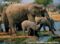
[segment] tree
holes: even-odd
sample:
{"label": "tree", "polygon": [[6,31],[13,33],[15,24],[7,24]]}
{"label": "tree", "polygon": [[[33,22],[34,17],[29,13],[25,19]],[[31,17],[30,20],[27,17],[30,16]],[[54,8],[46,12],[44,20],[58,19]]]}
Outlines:
{"label": "tree", "polygon": [[60,9],[60,5],[58,5],[57,8]]}
{"label": "tree", "polygon": [[54,1],[52,0],[35,0],[35,3],[42,4],[45,6],[46,6]]}

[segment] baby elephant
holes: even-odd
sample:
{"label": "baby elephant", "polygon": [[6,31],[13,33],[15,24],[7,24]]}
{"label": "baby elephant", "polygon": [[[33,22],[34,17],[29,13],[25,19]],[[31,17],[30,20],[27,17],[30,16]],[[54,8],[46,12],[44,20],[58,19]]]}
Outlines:
{"label": "baby elephant", "polygon": [[[45,27],[46,26],[48,26],[50,32],[53,32],[51,33],[55,35],[54,31],[56,31],[55,27],[54,26],[54,20],[50,18],[42,17],[38,18],[40,17],[35,17],[35,21],[38,25],[39,22],[40,24],[39,30],[41,30],[41,27],[45,28],[43,29],[46,30]],[[38,20],[37,21],[37,19],[38,19]]]}
{"label": "baby elephant", "polygon": [[[24,33],[26,29],[28,32],[31,30],[29,29],[37,30],[38,29],[38,25],[35,24],[37,23],[27,20],[26,20],[21,23],[21,25],[23,30],[23,34]],[[28,34],[29,36],[29,32]]]}

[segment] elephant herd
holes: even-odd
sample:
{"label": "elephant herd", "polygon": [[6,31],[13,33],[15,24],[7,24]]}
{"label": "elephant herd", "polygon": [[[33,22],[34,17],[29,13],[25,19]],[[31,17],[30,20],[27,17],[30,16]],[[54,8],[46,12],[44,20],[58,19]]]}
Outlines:
{"label": "elephant herd", "polygon": [[[54,28],[54,20],[52,19],[53,22],[51,22],[51,18],[49,16],[47,12],[47,10],[42,7],[43,7],[37,4],[10,4],[9,6],[8,5],[4,12],[3,12],[3,15],[5,19],[4,21],[6,26],[5,26],[7,30],[11,32],[9,34],[15,34],[17,30],[18,31],[18,30],[23,30],[23,33],[24,33],[24,31],[27,29],[27,31],[29,32],[29,31],[33,31],[31,33],[35,31],[37,33],[38,31],[40,31],[41,27],[43,26],[44,29],[45,29],[45,26],[48,26],[49,27],[49,31],[51,31],[54,34],[54,30],[56,29]],[[54,30],[53,29],[54,29]]]}

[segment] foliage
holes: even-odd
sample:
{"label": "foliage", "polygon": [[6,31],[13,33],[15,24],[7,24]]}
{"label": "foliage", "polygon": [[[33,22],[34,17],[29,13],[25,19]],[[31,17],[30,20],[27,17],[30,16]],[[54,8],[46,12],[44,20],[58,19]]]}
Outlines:
{"label": "foliage", "polygon": [[60,5],[58,5],[57,8],[60,9]]}
{"label": "foliage", "polygon": [[60,38],[56,38],[50,37],[52,38],[48,39],[48,42],[52,42],[57,41],[55,42],[60,42]]}
{"label": "foliage", "polygon": [[46,6],[54,1],[52,0],[35,0],[35,2],[39,4],[44,4],[42,5]]}

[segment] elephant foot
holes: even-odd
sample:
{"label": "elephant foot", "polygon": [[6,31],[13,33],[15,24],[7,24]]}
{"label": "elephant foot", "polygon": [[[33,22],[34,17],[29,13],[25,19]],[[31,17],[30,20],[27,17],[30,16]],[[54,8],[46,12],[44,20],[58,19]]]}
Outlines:
{"label": "elephant foot", "polygon": [[12,33],[12,35],[16,35],[16,30],[15,29],[11,29]]}
{"label": "elephant foot", "polygon": [[11,36],[16,36],[16,34],[12,34]]}
{"label": "elephant foot", "polygon": [[9,29],[8,34],[9,35],[16,35],[16,31],[12,29]]}
{"label": "elephant foot", "polygon": [[56,35],[53,30],[51,31],[50,32],[54,35]]}
{"label": "elephant foot", "polygon": [[53,30],[56,31],[56,29]]}
{"label": "elephant foot", "polygon": [[16,35],[15,31],[13,34],[13,31],[11,35],[13,36],[17,36]]}
{"label": "elephant foot", "polygon": [[47,32],[47,30],[44,30],[44,32]]}
{"label": "elephant foot", "polygon": [[11,29],[9,29],[8,34],[9,35],[13,34],[12,33]]}

